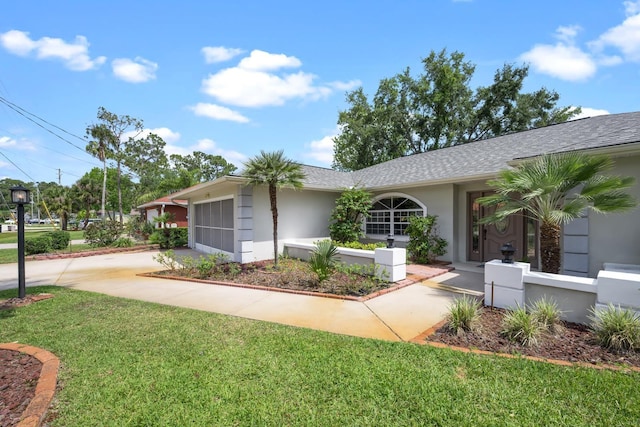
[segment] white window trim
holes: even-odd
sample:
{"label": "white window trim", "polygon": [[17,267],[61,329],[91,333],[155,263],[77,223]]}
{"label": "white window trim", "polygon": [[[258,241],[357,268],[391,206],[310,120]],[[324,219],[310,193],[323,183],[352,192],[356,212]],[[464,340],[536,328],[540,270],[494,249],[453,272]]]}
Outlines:
{"label": "white window trim", "polygon": [[[386,193],[376,196],[373,200],[373,205],[377,202],[382,199],[389,198],[405,198],[411,200],[419,205],[423,212],[423,216],[427,216],[427,207],[421,201],[414,197],[404,193],[396,192],[389,192],[391,193]],[[362,228],[366,238],[378,240],[385,240],[389,235],[375,234],[366,234],[367,218],[362,224]],[[394,235],[394,239],[397,241],[406,242],[410,241],[408,236],[398,235],[399,236]],[[391,215],[391,229],[393,232],[393,215]],[[394,210],[388,210],[392,212]]]}

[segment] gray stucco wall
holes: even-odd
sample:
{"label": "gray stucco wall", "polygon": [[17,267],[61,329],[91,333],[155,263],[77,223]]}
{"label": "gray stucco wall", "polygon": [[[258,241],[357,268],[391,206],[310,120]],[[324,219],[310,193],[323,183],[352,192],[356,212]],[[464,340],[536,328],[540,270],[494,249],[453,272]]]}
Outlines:
{"label": "gray stucco wall", "polygon": [[[640,208],[636,207],[634,210],[623,213],[599,214],[589,211],[589,277],[596,277],[599,270],[601,270],[604,262],[611,262],[629,264],[640,264]],[[640,201],[640,156],[629,156],[615,159],[615,167],[611,174],[636,177],[636,184],[628,191]]]}
{"label": "gray stucco wall", "polygon": [[[335,201],[340,193],[325,192],[308,190],[297,191],[289,189],[283,189],[277,193],[278,211],[278,236],[279,242],[283,239],[329,237],[328,225],[331,212],[335,206]],[[272,217],[267,187],[254,187],[253,198],[253,247],[255,259],[267,259],[273,257],[273,238]],[[282,246],[280,242],[278,251],[282,251]]]}

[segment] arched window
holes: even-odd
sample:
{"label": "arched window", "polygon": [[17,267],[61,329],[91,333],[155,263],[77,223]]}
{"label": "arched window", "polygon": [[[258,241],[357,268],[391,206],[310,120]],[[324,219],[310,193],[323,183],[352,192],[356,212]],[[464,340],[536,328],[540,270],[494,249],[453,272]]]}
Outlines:
{"label": "arched window", "polygon": [[390,234],[397,236],[404,236],[407,225],[409,216],[424,216],[426,213],[426,207],[418,201],[408,196],[400,194],[393,194],[391,195],[382,195],[374,202],[372,208],[369,212],[371,216],[366,220],[365,227],[366,235],[371,237],[378,236],[386,236]]}

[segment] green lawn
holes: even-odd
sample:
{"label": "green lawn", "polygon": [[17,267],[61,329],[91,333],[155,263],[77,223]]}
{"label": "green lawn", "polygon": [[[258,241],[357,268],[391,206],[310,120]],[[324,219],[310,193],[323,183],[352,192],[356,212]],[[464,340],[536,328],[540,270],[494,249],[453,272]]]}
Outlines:
{"label": "green lawn", "polygon": [[[0,249],[0,264],[13,263],[17,263],[18,261],[17,249]],[[58,251],[54,251],[54,253],[61,253],[80,252],[92,249],[96,249],[89,244],[83,243],[78,244],[72,244],[67,248],[63,250]]]}
{"label": "green lawn", "polygon": [[[640,417],[640,375],[583,368],[559,367],[544,363],[465,354],[418,345],[356,338],[179,308],[141,302],[54,287],[28,289],[55,293],[55,298],[0,314],[0,342],[21,342],[44,348],[59,356],[62,363],[59,381],[62,387],[55,397],[53,426],[113,425],[212,426],[245,425],[268,426],[510,426],[566,425],[571,426],[636,426]],[[14,290],[0,293],[0,298],[14,297]]]}
{"label": "green lawn", "polygon": [[[9,243],[17,243],[17,232],[7,232],[3,233],[0,233],[0,244]],[[35,228],[25,227],[25,238],[34,237],[53,230],[50,226],[46,230],[42,230]],[[83,231],[69,231],[71,240],[75,240],[84,239]],[[31,227],[37,227],[36,225]]]}

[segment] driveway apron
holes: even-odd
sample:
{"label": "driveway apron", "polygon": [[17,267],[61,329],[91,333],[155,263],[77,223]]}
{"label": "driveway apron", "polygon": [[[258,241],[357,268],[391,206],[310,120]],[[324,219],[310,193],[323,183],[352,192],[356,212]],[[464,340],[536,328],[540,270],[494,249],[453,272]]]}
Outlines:
{"label": "driveway apron", "polygon": [[[457,294],[429,286],[427,282],[414,284],[399,290],[362,302],[217,285],[137,276],[141,273],[156,271],[163,269],[153,258],[157,251],[100,255],[89,257],[26,262],[26,286],[54,285],[115,296],[224,314],[361,337],[397,341],[409,341],[442,320],[450,303]],[[0,290],[17,288],[17,264],[0,264]]]}

